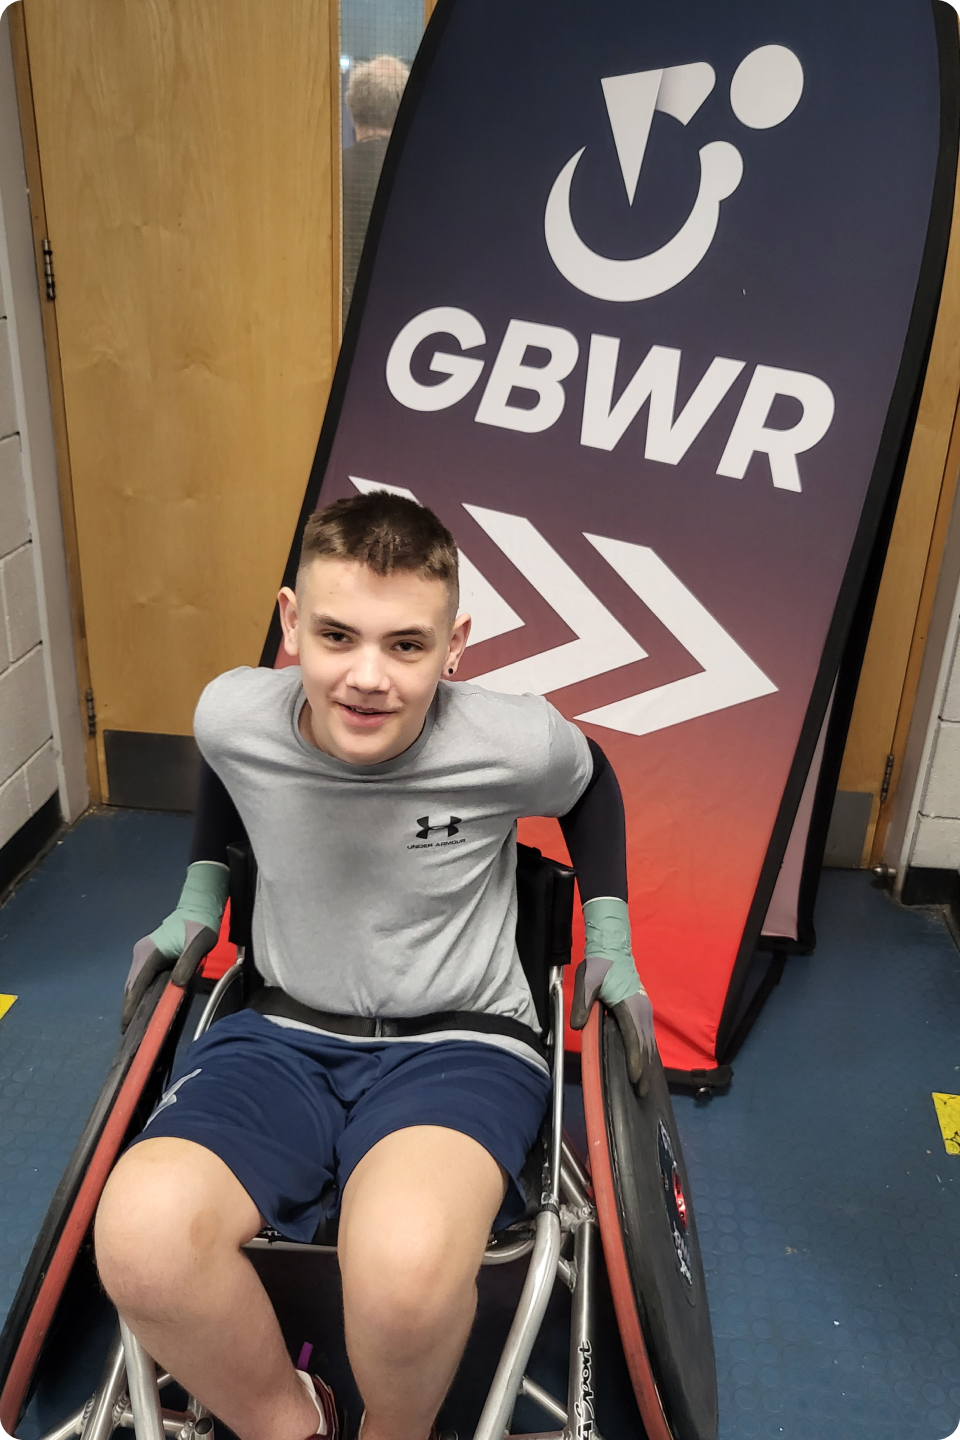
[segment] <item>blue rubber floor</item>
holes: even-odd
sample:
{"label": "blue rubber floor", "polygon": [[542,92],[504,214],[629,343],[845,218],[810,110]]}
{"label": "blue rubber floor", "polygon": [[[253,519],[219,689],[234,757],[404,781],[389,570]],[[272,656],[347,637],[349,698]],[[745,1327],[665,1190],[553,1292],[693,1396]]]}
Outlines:
{"label": "blue rubber floor", "polygon": [[930,1093],[960,1094],[960,957],[939,915],[896,907],[863,873],[825,871],[815,917],[819,942],[813,957],[792,959],[736,1062],[732,1091],[703,1108],[680,1097],[674,1101],[693,1187],[711,1304],[720,1383],[721,1436],[823,1440],[934,1440],[955,1432],[960,1415],[960,1156],[946,1153]]}
{"label": "blue rubber floor", "polygon": [[189,844],[191,824],[189,817],[104,810],[86,817],[60,842],[0,911],[0,993],[19,997],[0,1022],[0,1324],[7,1313],[45,1213],[103,1081],[104,1074],[118,1044],[122,992],[133,942],[160,921],[176,902]]}
{"label": "blue rubber floor", "polygon": [[[704,1105],[680,1096],[674,1101],[691,1177],[708,1280],[719,1370],[722,1440],[763,1436],[813,1440],[943,1440],[960,1420],[960,1156],[946,1154],[930,1092],[960,1093],[960,958],[939,916],[898,908],[861,873],[825,872],[817,911],[818,947],[813,957],[792,959],[736,1062],[731,1092]],[[177,816],[107,811],[81,821],[0,912],[0,992],[20,996],[0,1024],[0,1318],[5,1313],[45,1211],[116,1046],[120,995],[132,943],[174,904],[186,855],[190,822]],[[622,1431],[604,1440],[640,1440],[640,1424],[625,1419]]]}

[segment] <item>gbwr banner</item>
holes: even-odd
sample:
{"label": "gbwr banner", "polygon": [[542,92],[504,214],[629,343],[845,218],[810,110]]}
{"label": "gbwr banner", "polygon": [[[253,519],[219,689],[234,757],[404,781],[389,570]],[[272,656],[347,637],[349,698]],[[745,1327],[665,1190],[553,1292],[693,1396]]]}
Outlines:
{"label": "gbwr banner", "polygon": [[[392,139],[303,512],[361,489],[392,487],[432,507],[456,535],[462,554],[462,600],[475,622],[463,677],[502,691],[542,693],[605,748],[619,776],[627,806],[632,921],[638,967],[653,999],[664,1065],[682,1072],[716,1067],[780,867],[884,505],[899,477],[938,298],[950,221],[956,154],[956,16],[926,0],[788,0],[716,5],[710,0],[442,0],[420,50]],[[533,826],[523,837],[557,851],[555,835]],[[263,659],[277,657],[276,622]]]}

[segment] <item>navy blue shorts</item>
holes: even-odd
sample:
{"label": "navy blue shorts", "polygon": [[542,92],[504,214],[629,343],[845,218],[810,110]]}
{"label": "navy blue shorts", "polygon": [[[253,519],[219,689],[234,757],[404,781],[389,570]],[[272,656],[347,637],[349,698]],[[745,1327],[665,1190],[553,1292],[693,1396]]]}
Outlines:
{"label": "navy blue shorts", "polygon": [[542,1122],[551,1088],[546,1072],[497,1045],[475,1040],[360,1042],[276,1024],[251,1009],[221,1019],[187,1051],[181,1077],[168,1089],[137,1140],[166,1136],[190,1140],[217,1154],[234,1173],[268,1224],[290,1239],[309,1242],[323,1217],[335,1214],[347,1179],[358,1162],[379,1141],[397,1130],[420,1125],[441,1126],[469,1135],[488,1151],[511,1179],[494,1228],[499,1229],[521,1218],[526,1206],[518,1178]]}

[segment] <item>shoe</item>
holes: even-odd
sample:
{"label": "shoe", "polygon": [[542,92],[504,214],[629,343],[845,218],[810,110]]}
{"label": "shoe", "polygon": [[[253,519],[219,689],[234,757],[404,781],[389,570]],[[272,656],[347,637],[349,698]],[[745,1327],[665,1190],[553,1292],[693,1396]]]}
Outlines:
{"label": "shoe", "polygon": [[[333,1392],[330,1386],[317,1375],[298,1370],[297,1374],[301,1379],[317,1406],[324,1423],[324,1440],[339,1440],[341,1429],[339,1416]],[[304,1440],[316,1440],[319,1430]]]}

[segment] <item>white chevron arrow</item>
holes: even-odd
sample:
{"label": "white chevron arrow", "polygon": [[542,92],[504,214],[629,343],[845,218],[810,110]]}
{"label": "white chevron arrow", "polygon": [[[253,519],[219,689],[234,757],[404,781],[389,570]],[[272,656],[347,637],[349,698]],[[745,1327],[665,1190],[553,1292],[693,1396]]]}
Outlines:
{"label": "white chevron arrow", "polygon": [[[703,668],[701,672],[577,715],[578,719],[639,736],[775,692],[777,688],[651,548],[584,533],[594,547]],[[474,678],[475,684],[510,693],[547,693],[647,657],[645,652],[527,519],[465,504],[466,509],[580,638],[572,642]]]}
{"label": "white chevron arrow", "polygon": [[777,688],[651,548],[585,533],[586,538],[702,667],[703,671],[574,717],[638,736],[776,692]]}
{"label": "white chevron arrow", "polygon": [[[460,599],[463,609],[473,618],[468,647],[524,626],[524,622],[461,550],[459,556]],[[413,492],[406,488],[350,476],[351,483],[363,494],[381,490],[419,502]]]}
{"label": "white chevron arrow", "polygon": [[[776,692],[776,686],[650,547],[585,533],[587,540],[702,667],[700,672],[576,715],[578,719],[638,737]],[[573,631],[577,639],[475,677],[471,682],[499,692],[547,694],[646,658],[647,653],[527,518],[463,503],[463,507]],[[474,621],[470,644],[523,627],[524,622],[461,551],[461,599]],[[379,489],[417,500],[411,490],[350,476],[353,485],[364,494]]]}
{"label": "white chevron arrow", "polygon": [[547,693],[647,657],[646,652],[526,518],[464,504],[463,506],[579,638],[539,654],[475,677],[472,683],[506,693]]}

